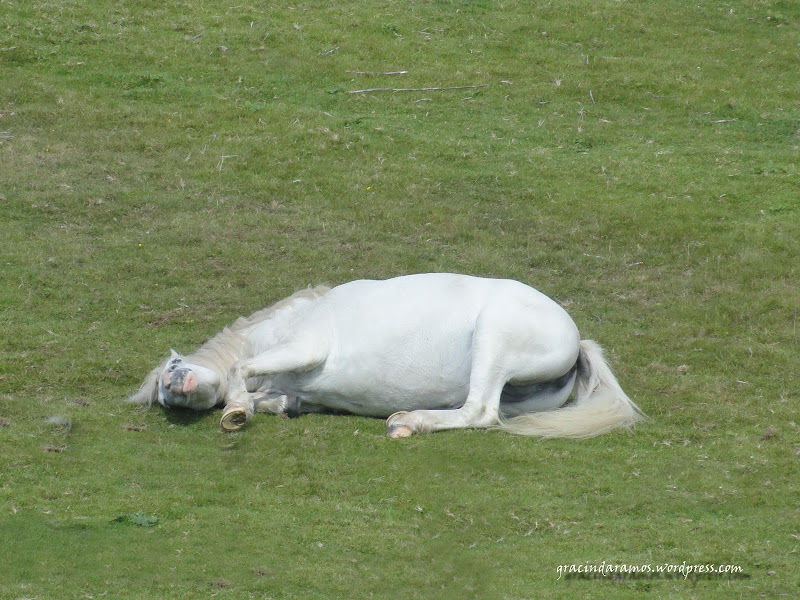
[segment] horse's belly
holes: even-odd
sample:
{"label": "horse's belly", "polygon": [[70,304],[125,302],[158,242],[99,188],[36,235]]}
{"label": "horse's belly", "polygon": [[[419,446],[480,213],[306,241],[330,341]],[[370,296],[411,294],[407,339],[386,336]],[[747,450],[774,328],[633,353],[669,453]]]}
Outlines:
{"label": "horse's belly", "polygon": [[303,401],[330,408],[368,416],[385,417],[395,412],[425,409],[449,409],[461,407],[466,399],[469,388],[471,357],[468,339],[463,339],[458,343],[450,343],[444,348],[417,347],[413,348],[396,347],[389,351],[375,352],[366,349],[362,352],[349,351],[342,356],[332,355],[321,368],[296,376],[294,388]]}
{"label": "horse's belly", "polygon": [[320,409],[338,410],[358,415],[373,417],[385,418],[398,411],[403,411],[445,409],[452,409],[461,407],[466,399],[466,393],[450,390],[446,393],[434,396],[423,393],[416,395],[410,395],[406,393],[388,394],[386,389],[373,390],[374,394],[369,394],[369,390],[364,390],[364,395],[356,394],[343,394],[337,388],[328,391],[318,390],[298,395],[303,410],[314,412]]}

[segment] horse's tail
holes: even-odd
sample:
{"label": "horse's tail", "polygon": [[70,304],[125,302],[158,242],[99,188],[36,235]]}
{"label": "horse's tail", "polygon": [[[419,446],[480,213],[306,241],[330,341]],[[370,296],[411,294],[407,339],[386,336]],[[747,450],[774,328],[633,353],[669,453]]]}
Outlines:
{"label": "horse's tail", "polygon": [[575,387],[575,401],[568,406],[554,410],[531,413],[512,418],[501,422],[500,429],[517,434],[547,438],[561,437],[572,438],[588,438],[604,433],[618,427],[629,427],[645,417],[643,413],[621,388],[604,358],[601,347],[593,340],[582,340],[580,344]]}

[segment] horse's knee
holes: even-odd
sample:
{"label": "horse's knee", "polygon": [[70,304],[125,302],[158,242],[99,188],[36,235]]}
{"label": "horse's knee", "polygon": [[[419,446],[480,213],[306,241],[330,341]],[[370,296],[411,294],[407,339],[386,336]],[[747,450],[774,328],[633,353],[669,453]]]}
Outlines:
{"label": "horse's knee", "polygon": [[229,369],[228,374],[229,381],[246,381],[249,375],[245,360],[239,360],[234,363]]}

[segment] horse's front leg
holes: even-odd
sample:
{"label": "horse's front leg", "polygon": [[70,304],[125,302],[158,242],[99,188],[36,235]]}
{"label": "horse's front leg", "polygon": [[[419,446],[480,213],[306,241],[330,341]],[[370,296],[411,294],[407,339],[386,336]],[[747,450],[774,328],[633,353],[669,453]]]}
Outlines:
{"label": "horse's front leg", "polygon": [[260,394],[252,394],[247,390],[246,381],[252,377],[269,376],[284,372],[301,372],[310,370],[323,363],[327,354],[323,345],[314,340],[310,343],[297,342],[272,348],[257,356],[236,362],[228,372],[228,387],[221,422],[222,428],[227,431],[235,431],[242,427],[255,411],[255,401],[261,399]]}

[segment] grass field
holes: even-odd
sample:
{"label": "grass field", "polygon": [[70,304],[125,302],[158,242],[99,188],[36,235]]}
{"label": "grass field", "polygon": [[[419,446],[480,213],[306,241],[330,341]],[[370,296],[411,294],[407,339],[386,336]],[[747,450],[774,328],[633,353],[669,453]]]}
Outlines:
{"label": "grass field", "polygon": [[[505,598],[795,598],[800,592],[800,410],[798,406],[800,175],[800,5],[789,0],[467,1],[237,3],[135,0],[0,0],[0,585],[0,598]],[[292,420],[260,416],[235,435],[219,431],[219,415],[143,410],[121,402],[172,347],[188,353],[228,323],[308,285],[441,270],[519,279],[558,299],[588,337],[604,345],[623,386],[653,422],[586,441],[539,440],[467,430],[388,441],[382,420],[312,415]],[[738,575],[559,576],[558,566],[603,564],[620,565],[736,564]]]}

